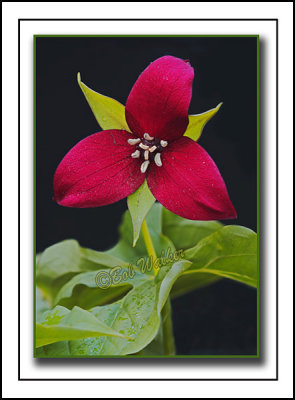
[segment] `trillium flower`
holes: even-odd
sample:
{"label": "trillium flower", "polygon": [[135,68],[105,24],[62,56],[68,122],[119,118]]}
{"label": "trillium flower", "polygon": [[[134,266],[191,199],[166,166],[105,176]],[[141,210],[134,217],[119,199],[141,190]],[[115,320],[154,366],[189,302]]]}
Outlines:
{"label": "trillium flower", "polygon": [[72,148],[59,165],[54,177],[54,190],[56,202],[62,206],[83,208],[104,206],[118,201],[132,194],[147,180],[148,187],[156,199],[167,209],[184,218],[196,220],[214,220],[236,218],[236,212],[229,198],[225,184],[217,167],[206,151],[192,139],[184,136],[189,123],[188,110],[192,94],[192,86],[194,71],[189,62],[170,56],[164,56],[151,63],[138,78],[131,91],[126,102],[125,115],[130,131],[115,129],[101,131],[85,138]]}

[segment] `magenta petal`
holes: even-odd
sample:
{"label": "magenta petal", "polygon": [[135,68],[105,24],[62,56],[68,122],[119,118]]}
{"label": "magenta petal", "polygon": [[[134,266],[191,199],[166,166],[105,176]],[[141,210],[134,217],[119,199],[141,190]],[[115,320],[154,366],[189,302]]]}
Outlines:
{"label": "magenta petal", "polygon": [[188,62],[171,56],[164,56],[151,63],[143,72],[136,81],[131,91],[127,100],[125,111],[127,123],[133,133],[141,137],[145,132],[151,136],[167,140],[168,142],[182,136],[186,129],[188,124],[188,110],[192,94],[192,84],[194,75],[194,71]]}
{"label": "magenta petal", "polygon": [[197,220],[216,220],[236,218],[236,212],[229,198],[225,184],[215,163],[203,148],[192,140],[186,137],[182,137],[171,144],[162,152],[162,167],[153,166],[149,172],[147,180],[151,191],[157,200],[164,205],[167,209],[180,216],[188,219]]}
{"label": "magenta petal", "polygon": [[131,194],[143,183],[145,176],[140,171],[141,160],[130,157],[135,148],[126,142],[130,138],[135,137],[125,131],[115,130],[107,130],[92,135],[82,140],[70,150],[58,166],[54,178],[54,187],[55,199],[57,203],[64,206],[81,208],[88,207],[97,207],[113,203]]}

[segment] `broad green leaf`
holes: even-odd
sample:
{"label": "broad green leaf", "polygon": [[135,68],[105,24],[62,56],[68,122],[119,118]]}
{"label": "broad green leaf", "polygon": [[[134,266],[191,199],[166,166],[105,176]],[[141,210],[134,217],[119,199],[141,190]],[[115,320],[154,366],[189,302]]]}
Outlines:
{"label": "broad green leaf", "polygon": [[130,131],[125,118],[125,108],[122,104],[115,100],[109,97],[100,94],[87,87],[81,80],[80,72],[77,76],[78,83],[93,113],[97,121],[103,130],[113,129],[117,129]]}
{"label": "broad green leaf", "polygon": [[129,211],[131,215],[133,226],[133,247],[135,246],[137,241],[139,237],[141,227],[144,219],[149,211],[153,205],[155,201],[155,199],[150,190],[147,184],[146,179],[144,182],[133,194],[129,196],[127,202]]}
{"label": "broad green leaf", "polygon": [[[124,269],[128,269],[130,264],[134,261],[133,268],[145,273],[147,275],[152,275],[152,263],[147,255],[143,239],[141,236],[136,247],[132,247],[133,234],[130,213],[126,212],[120,229],[122,236],[119,245],[110,251],[104,252],[98,252],[88,249],[81,248],[77,242],[73,240],[65,241],[52,246],[38,256],[37,273],[37,283],[48,297],[52,306],[57,304],[71,308],[76,305],[89,310],[93,306],[108,304],[118,300],[132,288],[131,284],[125,282],[120,285],[115,285],[106,290],[98,287],[95,282],[94,277],[100,269],[107,272],[106,267],[110,270],[117,267]],[[147,222],[150,229],[153,240],[156,244],[156,249],[158,257],[165,256],[168,252],[173,253],[174,249],[173,243],[168,240],[161,232],[161,220],[162,206],[157,205],[147,218]]]}
{"label": "broad green leaf", "polygon": [[229,278],[257,288],[257,236],[255,232],[247,228],[239,226],[225,226],[203,239],[194,247],[185,251],[185,258],[191,261],[193,266],[182,274],[192,278],[197,276],[195,274],[206,273],[215,276]]}
{"label": "broad green leaf", "polygon": [[199,114],[193,115],[189,115],[189,123],[186,131],[183,135],[195,140],[193,141],[197,141],[201,135],[203,129],[207,122],[217,113],[220,108],[222,104],[223,103],[219,103],[216,107],[206,112]]}
{"label": "broad green leaf", "polygon": [[[179,275],[192,264],[184,259],[171,265],[163,266],[156,277],[146,274],[141,274],[137,271],[134,278],[129,280],[133,287],[123,298],[116,302],[108,305],[95,307],[90,310],[94,317],[125,337],[131,338],[133,340],[127,340],[123,338],[107,336],[90,337],[79,340],[69,340],[64,350],[71,356],[96,356],[121,355],[134,354],[139,352],[149,344],[157,336],[161,322],[161,311],[164,304],[169,295],[169,291]],[[51,356],[61,351],[52,346],[45,346],[40,353],[40,357],[45,356]]]}
{"label": "broad green leaf", "polygon": [[65,240],[48,248],[42,253],[38,255],[36,267],[36,280],[37,284],[42,290],[48,301],[53,302],[54,297],[62,286],[74,276],[79,273],[91,270],[97,270],[103,268],[112,268],[118,265],[124,267],[128,267],[128,263],[111,255],[104,252],[100,252],[80,247],[77,241],[73,240]]}
{"label": "broad green leaf", "polygon": [[[124,216],[120,229],[121,237],[119,245],[104,254],[116,260],[124,260],[126,265],[134,261],[135,276],[119,284],[114,283],[107,289],[102,289],[96,286],[95,277],[98,272],[111,272],[111,267],[107,268],[83,272],[82,270],[65,283],[60,289],[55,298],[55,304],[66,306],[70,308],[77,305],[87,308],[91,312],[99,313],[99,319],[120,333],[131,337],[136,341],[135,345],[122,347],[122,340],[119,344],[113,341],[103,342],[101,337],[91,337],[81,340],[70,340],[44,346],[38,350],[37,356],[44,357],[57,357],[69,355],[91,356],[107,354],[112,355],[137,353],[147,346],[157,336],[161,319],[161,306],[158,307],[158,300],[164,302],[173,283],[182,272],[177,263],[171,268],[176,271],[168,275],[167,279],[164,279],[172,264],[171,260],[167,256],[156,278],[154,277],[150,260],[147,255],[141,233],[136,246],[132,248],[133,236],[133,229],[130,214],[127,210]],[[162,234],[161,230],[162,208],[161,204],[155,204],[146,218],[158,257],[168,255],[168,249],[173,255],[174,249],[173,243]],[[184,260],[178,261],[189,267],[190,263]],[[119,353],[116,349],[110,350],[114,346],[122,348]],[[89,308],[94,304],[100,304],[100,307]],[[162,282],[164,286],[158,298]],[[116,316],[116,320],[111,320],[112,316]],[[132,317],[125,316],[129,312]],[[136,324],[132,326],[135,318]],[[120,326],[118,330],[114,326]],[[124,264],[121,270],[124,271]]]}
{"label": "broad green leaf", "polygon": [[36,326],[36,347],[42,346],[56,342],[66,340],[70,340],[81,339],[87,337],[96,337],[102,335],[121,337],[123,341],[127,341],[131,340],[103,323],[92,314],[78,307],[74,307],[72,311],[60,306],[56,306],[53,310],[46,311],[39,320]]}
{"label": "broad green leaf", "polygon": [[181,217],[174,214],[168,210],[163,207],[162,215],[163,231],[164,234],[171,239],[176,249],[180,249],[185,250],[194,246],[202,239],[207,236],[219,229],[224,225],[216,221],[198,221],[185,219]]}

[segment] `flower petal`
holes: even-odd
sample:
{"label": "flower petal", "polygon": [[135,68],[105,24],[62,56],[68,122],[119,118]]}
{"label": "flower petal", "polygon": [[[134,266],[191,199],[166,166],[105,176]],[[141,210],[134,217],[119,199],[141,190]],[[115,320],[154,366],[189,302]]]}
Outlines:
{"label": "flower petal", "polygon": [[71,149],[58,166],[54,178],[54,187],[55,199],[57,203],[64,206],[81,208],[90,207],[97,207],[113,203],[131,194],[143,183],[145,176],[140,171],[141,160],[130,157],[135,147],[128,144],[127,140],[134,137],[129,132],[118,130],[106,130],[89,136],[81,141]]}
{"label": "flower petal", "polygon": [[229,198],[225,184],[215,163],[203,148],[192,140],[186,137],[182,137],[168,146],[162,153],[162,167],[158,167],[153,165],[148,174],[147,181],[151,191],[157,200],[164,205],[167,209],[180,216],[188,219],[197,220],[215,220],[236,218],[236,212]]}
{"label": "flower petal", "polygon": [[127,122],[132,132],[140,137],[146,132],[151,136],[171,141],[182,136],[186,129],[188,124],[188,110],[192,93],[192,84],[194,75],[194,71],[188,62],[182,60],[171,56],[164,56],[151,63],[143,72],[136,81],[130,93],[126,103],[125,113]]}

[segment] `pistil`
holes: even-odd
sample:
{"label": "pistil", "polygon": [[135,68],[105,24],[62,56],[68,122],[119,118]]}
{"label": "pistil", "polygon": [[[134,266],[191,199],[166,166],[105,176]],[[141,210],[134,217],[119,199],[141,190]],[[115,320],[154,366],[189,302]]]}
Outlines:
{"label": "pistil", "polygon": [[143,161],[140,167],[141,172],[144,173],[146,172],[151,162],[154,161],[157,167],[161,167],[162,165],[161,153],[168,144],[168,142],[164,140],[160,140],[151,136],[145,132],[142,139],[138,138],[134,138],[128,139],[128,144],[136,146],[136,149],[131,155],[132,158],[141,158]]}

